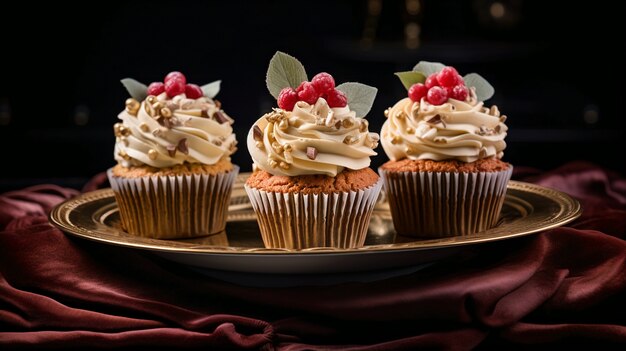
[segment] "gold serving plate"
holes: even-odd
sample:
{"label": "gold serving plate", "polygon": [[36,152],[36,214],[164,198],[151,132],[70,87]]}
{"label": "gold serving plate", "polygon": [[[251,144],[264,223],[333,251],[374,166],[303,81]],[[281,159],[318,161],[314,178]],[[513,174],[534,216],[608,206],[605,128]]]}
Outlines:
{"label": "gold serving plate", "polygon": [[120,226],[118,209],[111,189],[104,189],[83,194],[60,204],[54,208],[50,215],[50,221],[66,233],[80,237],[108,244],[151,251],[165,258],[197,268],[223,272],[287,274],[324,274],[373,271],[420,266],[457,252],[463,248],[471,245],[519,237],[561,226],[575,220],[581,213],[580,204],[568,195],[559,191],[523,182],[513,181],[509,183],[505,201],[498,225],[487,231],[467,236],[425,240],[399,236],[395,234],[387,202],[382,194],[373,213],[365,246],[355,249],[314,248],[301,250],[264,248],[255,216],[242,185],[250,174],[243,173],[238,176],[231,199],[226,230],[220,234],[185,240],[161,240],[137,237],[125,233]]}

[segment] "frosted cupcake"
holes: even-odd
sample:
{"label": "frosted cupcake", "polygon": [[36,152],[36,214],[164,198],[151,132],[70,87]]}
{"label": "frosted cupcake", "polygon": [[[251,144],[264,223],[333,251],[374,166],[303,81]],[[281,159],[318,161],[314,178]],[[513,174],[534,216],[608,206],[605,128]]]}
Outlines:
{"label": "frosted cupcake", "polygon": [[439,237],[468,235],[486,230],[496,225],[503,203],[513,167],[502,160],[507,128],[505,124],[506,116],[500,114],[496,106],[486,107],[483,101],[493,96],[493,88],[480,76],[474,73],[461,77],[453,67],[446,67],[440,63],[420,62],[413,71],[397,73],[408,90],[408,96],[385,111],[386,120],[381,131],[382,145],[390,160],[378,169],[384,180],[395,228],[399,235],[426,237]]}
{"label": "frosted cupcake", "polygon": [[172,72],[165,77],[164,82],[154,82],[148,87],[132,79],[121,80],[133,98],[126,99],[126,109],[118,115],[120,122],[113,125],[116,138],[114,155],[117,165],[108,170],[108,175],[119,209],[123,229],[132,235],[161,239],[182,239],[217,233],[224,230],[232,186],[240,167],[231,163],[230,156],[236,149],[236,140],[231,126],[233,121],[221,108],[221,104],[213,98],[218,93],[220,80],[201,87],[194,84],[187,84],[185,76],[178,72]]}
{"label": "frosted cupcake", "polygon": [[267,248],[281,248],[300,249],[318,247],[353,248],[364,246],[371,214],[382,186],[380,178],[369,166],[379,139],[378,134],[368,132],[368,122],[363,118],[369,111],[377,89],[358,83],[345,83],[336,87],[333,77],[326,73],[320,73],[308,81],[304,67],[294,58],[278,51],[270,62],[267,79],[268,89],[277,100],[279,108],[275,108],[255,122],[247,137],[247,145],[256,169],[246,183],[245,187],[255,211],[264,243]]}

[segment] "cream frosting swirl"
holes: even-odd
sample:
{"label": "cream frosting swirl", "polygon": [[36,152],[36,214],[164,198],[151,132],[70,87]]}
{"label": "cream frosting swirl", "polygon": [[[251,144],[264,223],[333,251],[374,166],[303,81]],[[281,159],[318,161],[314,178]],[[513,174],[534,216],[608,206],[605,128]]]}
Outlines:
{"label": "cream frosting swirl", "polygon": [[236,149],[236,139],[231,125],[234,121],[224,113],[215,101],[207,97],[188,99],[182,94],[169,100],[165,93],[158,96],[150,96],[140,104],[136,100],[128,99],[126,109],[117,116],[122,121],[114,126],[116,140],[114,156],[118,163],[125,167],[147,165],[159,168],[174,166],[185,162],[212,165],[223,159],[227,159]]}
{"label": "cream frosting swirl", "polygon": [[368,131],[368,123],[365,119],[356,117],[356,113],[347,106],[342,108],[330,108],[325,98],[319,98],[313,106],[301,100],[295,105],[293,112],[276,109],[257,120],[247,137],[247,145],[256,167],[275,175],[294,176],[312,174],[322,174],[334,177],[345,168],[356,170],[370,166],[370,157],[377,154],[373,151],[378,145],[379,135]]}
{"label": "cream frosting swirl", "polygon": [[419,102],[415,102],[408,98],[402,99],[384,113],[388,118],[383,125],[381,132],[381,143],[386,153],[391,160],[400,160],[406,158],[416,160],[420,159],[441,160],[454,159],[464,162],[473,162],[479,159],[490,157],[502,158],[506,144],[504,140],[508,128],[504,123],[506,116],[502,116],[495,105],[490,108],[484,107],[483,102],[478,102],[472,88],[469,98],[465,101],[450,99],[442,105],[432,105],[423,99]]}

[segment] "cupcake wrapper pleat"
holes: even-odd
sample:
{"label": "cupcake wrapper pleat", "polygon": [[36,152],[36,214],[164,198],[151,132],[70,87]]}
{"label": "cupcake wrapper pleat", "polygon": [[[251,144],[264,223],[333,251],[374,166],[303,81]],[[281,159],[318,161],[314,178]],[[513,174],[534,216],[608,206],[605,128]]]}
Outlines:
{"label": "cupcake wrapper pleat", "polygon": [[110,169],[107,173],[119,208],[122,227],[127,232],[137,236],[161,239],[182,239],[217,233],[225,229],[227,213],[233,184],[240,168],[234,164],[233,170],[214,175],[206,174],[201,174],[170,176],[149,176],[137,178],[115,177]]}
{"label": "cupcake wrapper pleat", "polygon": [[508,183],[511,177],[513,167],[511,165],[507,170],[496,172],[467,173],[429,172],[390,172],[379,168],[379,173],[383,178],[395,229],[398,234],[406,236],[421,237],[443,237],[467,235],[483,231],[493,227],[497,224],[505,197]]}
{"label": "cupcake wrapper pleat", "polygon": [[365,241],[371,215],[382,187],[382,178],[373,185],[359,191],[325,194],[311,194],[268,192],[247,186],[245,188],[257,217],[262,237],[266,248],[277,248],[300,249],[319,247],[350,248],[362,247]]}

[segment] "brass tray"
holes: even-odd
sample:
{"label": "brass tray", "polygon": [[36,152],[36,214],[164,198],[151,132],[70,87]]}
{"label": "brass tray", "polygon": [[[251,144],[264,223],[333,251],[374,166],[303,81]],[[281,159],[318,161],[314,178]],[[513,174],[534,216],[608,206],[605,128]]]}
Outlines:
{"label": "brass tray", "polygon": [[243,173],[238,176],[230,203],[226,232],[210,236],[184,240],[159,240],[131,236],[120,229],[119,216],[112,189],[104,189],[83,194],[60,204],[54,208],[50,215],[50,222],[69,234],[108,244],[130,248],[148,250],[165,258],[203,270],[222,272],[285,274],[325,274],[353,272],[368,272],[415,267],[429,263],[456,252],[467,246],[528,235],[563,225],[577,218],[581,212],[580,204],[574,199],[559,191],[527,183],[515,181],[510,182],[499,223],[496,227],[484,232],[470,236],[425,240],[399,236],[394,232],[388,205],[382,194],[373,213],[365,246],[357,249],[316,248],[303,250],[275,249],[264,248],[254,214],[242,185],[250,174]]}

